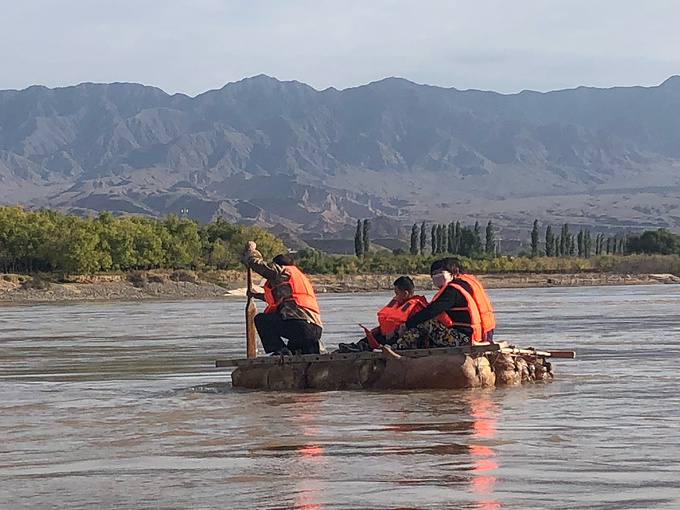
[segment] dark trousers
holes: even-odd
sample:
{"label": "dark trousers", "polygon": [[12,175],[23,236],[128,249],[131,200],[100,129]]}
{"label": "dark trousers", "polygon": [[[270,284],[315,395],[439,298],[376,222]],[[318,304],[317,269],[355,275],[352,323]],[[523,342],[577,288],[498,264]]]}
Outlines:
{"label": "dark trousers", "polygon": [[[278,313],[260,313],[255,316],[254,321],[263,346],[266,353],[274,352],[287,347],[293,353],[299,352],[303,354],[319,354],[319,342],[322,332],[321,327],[301,319],[282,319]],[[287,346],[283,341],[282,337],[289,340]]]}

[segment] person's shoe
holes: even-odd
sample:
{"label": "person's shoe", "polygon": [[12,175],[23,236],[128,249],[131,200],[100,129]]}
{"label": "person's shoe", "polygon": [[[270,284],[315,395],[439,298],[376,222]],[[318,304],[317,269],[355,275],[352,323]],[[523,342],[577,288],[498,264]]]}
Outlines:
{"label": "person's shoe", "polygon": [[338,346],[338,352],[343,353],[349,353],[360,352],[363,350],[355,343],[339,343]]}
{"label": "person's shoe", "polygon": [[367,339],[362,339],[355,344],[359,351],[362,352],[370,352],[374,349],[371,348],[369,343]]}
{"label": "person's shoe", "polygon": [[292,355],[292,352],[286,347],[285,347],[271,353],[270,355],[272,356],[279,355]]}

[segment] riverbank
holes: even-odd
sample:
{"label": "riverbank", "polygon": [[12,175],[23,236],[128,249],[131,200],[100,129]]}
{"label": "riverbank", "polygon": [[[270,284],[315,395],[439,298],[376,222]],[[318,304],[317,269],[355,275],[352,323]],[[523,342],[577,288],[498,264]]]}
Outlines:
{"label": "riverbank", "polygon": [[[109,274],[78,276],[63,278],[9,274],[0,275],[0,305],[48,302],[166,300],[197,299],[228,299],[245,295],[246,280],[244,271],[215,271],[207,273],[199,273],[191,271],[147,271],[125,274]],[[674,284],[680,283],[680,277],[669,274],[626,274],[598,272],[576,273],[502,273],[478,275],[486,288],[525,288],[530,287]],[[396,275],[310,275],[310,279],[318,293],[342,293],[390,291]],[[434,290],[428,275],[414,275],[417,290],[426,292]]]}

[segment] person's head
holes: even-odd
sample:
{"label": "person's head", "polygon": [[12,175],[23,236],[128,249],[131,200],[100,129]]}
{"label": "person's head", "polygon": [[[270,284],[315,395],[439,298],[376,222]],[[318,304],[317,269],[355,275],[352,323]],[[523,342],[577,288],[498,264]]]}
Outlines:
{"label": "person's head", "polygon": [[406,276],[401,276],[395,280],[393,284],[394,288],[394,292],[396,301],[400,305],[406,302],[409,298],[413,296],[414,286],[412,279]]}
{"label": "person's head", "polygon": [[448,257],[436,260],[431,264],[430,273],[433,283],[436,287],[441,288],[463,272],[463,268],[460,260],[454,257]]}
{"label": "person's head", "polygon": [[287,265],[294,265],[294,261],[293,257],[289,254],[278,254],[280,255],[276,255],[273,259],[273,263],[284,266]]}

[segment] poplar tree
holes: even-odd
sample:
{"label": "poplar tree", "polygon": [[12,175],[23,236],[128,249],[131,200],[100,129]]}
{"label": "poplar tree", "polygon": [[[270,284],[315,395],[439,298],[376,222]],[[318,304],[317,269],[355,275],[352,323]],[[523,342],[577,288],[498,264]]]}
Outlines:
{"label": "poplar tree", "polygon": [[554,242],[554,236],[552,230],[551,225],[548,225],[545,232],[545,255],[548,257],[553,256]]}
{"label": "poplar tree", "polygon": [[427,239],[426,224],[424,220],[421,225],[420,232],[420,241],[419,245],[420,249],[420,255],[424,255]]}
{"label": "poplar tree", "polygon": [[569,251],[569,228],[567,223],[564,223],[561,230],[559,246],[559,255],[564,256],[568,255]]}
{"label": "poplar tree", "polygon": [[448,253],[454,254],[456,253],[455,246],[455,224],[456,223],[452,222],[448,224],[448,244],[447,249]]}
{"label": "poplar tree", "polygon": [[360,258],[364,255],[363,243],[362,232],[362,224],[361,219],[357,220],[357,226],[354,241],[355,255]]}
{"label": "poplar tree", "polygon": [[432,254],[434,254],[438,253],[437,246],[437,224],[433,224],[432,228],[431,229],[431,242]]}
{"label": "poplar tree", "polygon": [[489,254],[495,254],[495,242],[494,238],[492,222],[489,220],[486,227],[486,233],[485,231],[486,236],[485,243],[485,252]]}
{"label": "poplar tree", "polygon": [[585,250],[584,249],[584,233],[583,229],[580,229],[578,234],[577,237],[577,249],[578,257],[584,257]]}
{"label": "poplar tree", "polygon": [[411,233],[410,246],[410,255],[418,255],[419,250],[418,249],[418,226],[415,222],[412,227]]}
{"label": "poplar tree", "polygon": [[458,252],[460,255],[468,257],[477,251],[476,245],[481,242],[476,238],[473,227],[461,227],[460,236],[459,248]]}
{"label": "poplar tree", "polygon": [[459,221],[456,221],[455,227],[454,238],[454,254],[460,254],[461,252],[461,248],[462,230],[461,225]]}
{"label": "poplar tree", "polygon": [[539,237],[538,220],[536,218],[533,223],[533,226],[531,234],[531,257],[538,257]]}
{"label": "poplar tree", "polygon": [[482,251],[481,231],[481,227],[478,221],[476,221],[473,228],[474,240],[474,245],[472,251],[478,253]]}
{"label": "poplar tree", "polygon": [[602,234],[598,234],[596,238],[596,246],[597,244],[596,253],[597,255],[601,255],[603,254],[604,242],[604,235]]}
{"label": "poplar tree", "polygon": [[447,228],[445,224],[438,225],[439,248],[440,253],[448,252],[447,237]]}
{"label": "poplar tree", "polygon": [[370,221],[366,218],[363,223],[362,240],[363,248],[363,252],[365,256],[369,252],[370,242],[369,232],[370,228]]}

